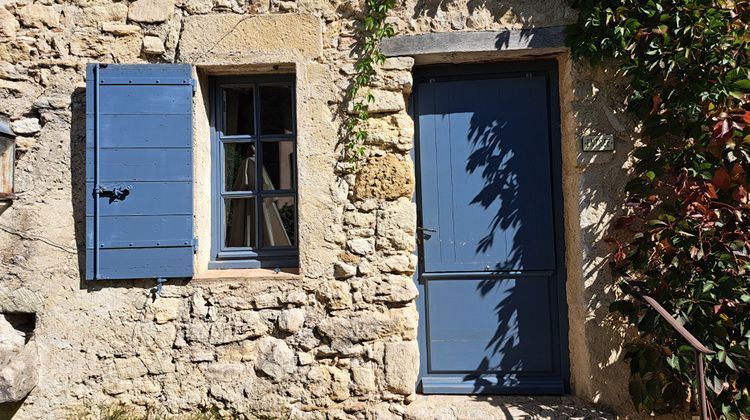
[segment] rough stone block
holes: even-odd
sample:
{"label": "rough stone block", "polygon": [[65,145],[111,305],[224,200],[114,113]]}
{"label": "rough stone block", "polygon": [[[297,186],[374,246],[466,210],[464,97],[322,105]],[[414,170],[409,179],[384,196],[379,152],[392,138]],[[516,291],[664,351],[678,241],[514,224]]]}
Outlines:
{"label": "rough stone block", "polygon": [[332,400],[339,402],[346,400],[350,397],[350,384],[351,380],[349,372],[346,370],[333,367],[329,367],[332,381],[331,384],[331,391],[330,396]]}
{"label": "rough stone block", "polygon": [[314,356],[310,353],[298,353],[298,360],[300,365],[303,366],[307,366],[313,363],[315,359],[314,360]]}
{"label": "rough stone block", "polygon": [[165,48],[163,43],[159,37],[153,36],[145,36],[143,39],[143,53],[151,55],[160,55],[165,53]]}
{"label": "rough stone block", "polygon": [[172,14],[174,10],[174,0],[137,0],[130,4],[128,12],[128,19],[135,22],[148,23],[156,23],[165,22]]}
{"label": "rough stone block", "polygon": [[338,282],[327,282],[321,285],[316,292],[316,297],[325,304],[328,309],[335,310],[339,310],[351,308],[353,303],[349,283],[336,281]]}
{"label": "rough stone block", "polygon": [[400,273],[412,273],[415,269],[415,265],[413,265],[409,255],[401,254],[403,255],[395,255],[389,256],[385,258],[381,261],[380,268],[383,272]]}
{"label": "rough stone block", "polygon": [[60,15],[53,6],[48,6],[38,3],[34,3],[18,9],[17,13],[22,25],[26,27],[44,28],[45,26],[52,28],[58,27],[60,22]]}
{"label": "rough stone block", "polygon": [[409,395],[415,392],[415,385],[419,370],[419,361],[418,346],[415,340],[404,342],[386,343],[384,360],[385,364],[385,377],[388,389],[392,392],[404,395]]}
{"label": "rough stone block", "polygon": [[386,59],[384,63],[380,67],[380,69],[385,70],[404,70],[411,71],[414,65],[415,61],[413,57],[391,57]]}
{"label": "rough stone block", "polygon": [[374,372],[372,368],[367,366],[352,367],[352,376],[354,383],[354,389],[356,394],[363,395],[371,393],[375,393],[378,391]]}
{"label": "rough stone block", "polygon": [[411,197],[414,187],[414,173],[412,165],[410,161],[400,159],[390,153],[389,155],[371,158],[365,163],[357,175],[354,190],[355,196],[360,199],[373,198],[380,198],[388,200],[394,200],[401,197]]}
{"label": "rough stone block", "polygon": [[123,24],[118,22],[102,22],[101,27],[102,31],[115,35],[120,36],[130,35],[140,33],[141,29],[138,25],[127,24]]}
{"label": "rough stone block", "polygon": [[366,127],[368,133],[367,144],[383,147],[390,147],[402,152],[407,152],[413,148],[413,142],[414,128],[413,121],[410,116],[404,113],[399,113],[382,116],[374,116],[367,120]]}
{"label": "rough stone block", "polygon": [[320,333],[332,340],[332,347],[342,348],[353,343],[374,340],[393,332],[395,324],[388,316],[379,312],[371,311],[362,311],[348,317],[344,316],[330,317],[323,320],[319,323],[317,328]]}
{"label": "rough stone block", "polygon": [[334,277],[340,280],[343,280],[355,276],[357,272],[357,267],[343,262],[336,262],[334,265]]}
{"label": "rough stone block", "polygon": [[214,0],[185,0],[183,3],[183,7],[189,14],[194,15],[201,14],[205,14],[209,13],[212,9],[214,4]]}
{"label": "rough stone block", "polygon": [[320,20],[316,16],[299,14],[280,14],[247,16],[227,14],[212,14],[187,17],[184,22],[180,45],[180,60],[188,62],[208,61],[213,57],[231,56],[236,57],[251,57],[260,53],[278,57],[284,57],[288,60],[297,55],[309,59],[322,55],[322,32]]}
{"label": "rough stone block", "polygon": [[[400,91],[396,91],[377,89],[373,89],[369,91],[374,97],[374,102],[367,102],[364,97],[368,92],[366,88],[358,99],[367,104],[369,113],[371,114],[392,113],[403,111],[405,108],[405,102],[403,93]],[[353,115],[355,112],[353,107],[356,101],[350,101],[347,111]]]}
{"label": "rough stone block", "polygon": [[100,0],[82,5],[81,11],[74,16],[74,25],[79,28],[91,27],[95,27],[101,23],[105,22],[110,23],[124,23],[128,12],[128,6],[123,2],[114,2],[107,0]]}
{"label": "rough stone block", "polygon": [[370,238],[356,238],[351,240],[347,244],[347,248],[353,253],[359,255],[368,255],[374,251],[374,240]]}
{"label": "rough stone block", "polygon": [[225,363],[217,362],[208,364],[204,369],[204,373],[208,379],[219,381],[234,381],[243,376],[244,370],[244,365],[240,363]]}
{"label": "rough stone block", "polygon": [[284,341],[271,337],[263,337],[258,343],[259,356],[255,363],[255,369],[277,381],[285,378],[296,370],[296,359],[295,354]]}
{"label": "rough stone block", "polygon": [[150,308],[153,311],[155,323],[159,324],[163,324],[177,319],[178,317],[181,303],[181,299],[175,298],[160,298],[155,300]]}
{"label": "rough stone block", "polygon": [[146,368],[149,374],[154,375],[161,375],[174,372],[175,368],[171,355],[161,352],[159,353],[151,353],[141,356],[140,359]]}
{"label": "rough stone block", "polygon": [[19,24],[15,16],[11,13],[4,7],[0,7],[0,36],[2,36],[10,38],[14,38],[18,29],[19,29]]}
{"label": "rough stone block", "polygon": [[258,295],[254,299],[254,304],[255,308],[260,309],[278,308],[280,306],[279,297],[277,294],[271,293],[267,293]]}
{"label": "rough stone block", "polygon": [[36,118],[22,118],[11,123],[11,128],[16,134],[25,135],[29,135],[37,133],[41,130],[41,126],[39,120]]}
{"label": "rough stone block", "polygon": [[22,400],[36,385],[38,381],[38,364],[39,362],[36,344],[33,340],[22,346],[4,344],[0,346],[0,358],[3,362],[3,366],[0,367],[0,403],[13,402]]}
{"label": "rough stone block", "polygon": [[6,347],[11,346],[9,347],[18,348],[23,347],[25,343],[25,335],[20,331],[14,328],[12,324],[7,320],[5,316],[0,315],[0,345]]}
{"label": "rough stone block", "polygon": [[118,373],[118,376],[123,379],[132,379],[140,377],[146,375],[148,371],[145,365],[140,359],[134,357],[132,358],[128,358],[122,359],[118,358],[114,360],[115,365]]}
{"label": "rough stone block", "polygon": [[139,59],[142,44],[141,37],[137,34],[134,35],[117,37],[114,41],[109,44],[109,49],[108,53],[117,60],[122,62],[135,61]]}
{"label": "rough stone block", "polygon": [[291,333],[295,333],[301,329],[305,321],[305,310],[300,308],[295,308],[282,311],[279,316],[277,322],[279,329],[285,332]]}

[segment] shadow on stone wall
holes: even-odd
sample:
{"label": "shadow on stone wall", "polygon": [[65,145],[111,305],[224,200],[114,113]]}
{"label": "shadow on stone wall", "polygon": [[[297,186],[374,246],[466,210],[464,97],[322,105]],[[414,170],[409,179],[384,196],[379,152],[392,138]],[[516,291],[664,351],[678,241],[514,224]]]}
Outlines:
{"label": "shadow on stone wall", "polygon": [[567,19],[569,15],[566,10],[569,6],[565,0],[537,2],[531,1],[526,2],[512,1],[478,0],[461,1],[449,0],[407,0],[406,7],[413,19],[422,19],[434,27],[449,28],[453,30],[485,30],[498,24],[506,27],[510,25],[530,28],[556,25]]}
{"label": "shadow on stone wall", "polygon": [[[469,0],[466,4],[467,13],[471,16],[481,9],[487,10],[494,20],[499,20],[509,12],[512,8],[507,4],[492,0]],[[414,7],[413,17],[425,16],[435,20],[439,12],[448,12],[453,2],[449,0],[418,0]],[[528,21],[524,20],[523,23],[531,23],[532,18],[529,15]],[[527,15],[524,12],[520,15]]]}
{"label": "shadow on stone wall", "polygon": [[70,146],[70,167],[72,203],[79,275],[81,290],[87,287],[85,281],[86,259],[86,201],[85,197],[86,181],[86,89],[78,87],[71,95],[71,109]]}
{"label": "shadow on stone wall", "polygon": [[601,133],[612,133],[615,139],[615,151],[610,153],[591,153],[578,150],[577,163],[580,174],[580,192],[578,202],[582,249],[580,253],[582,276],[585,286],[584,300],[585,308],[585,332],[592,349],[589,363],[591,367],[594,400],[602,399],[614,407],[619,414],[630,414],[633,409],[627,389],[628,367],[622,358],[621,350],[628,336],[628,330],[621,320],[609,314],[609,304],[616,299],[617,291],[610,267],[612,248],[603,240],[610,237],[625,239],[626,232],[613,230],[612,221],[624,210],[626,197],[624,187],[630,176],[629,155],[638,139],[636,120],[626,112],[624,101],[629,88],[629,80],[614,68],[593,68],[583,64],[573,64],[574,84],[574,96],[572,105],[576,114],[576,141],[583,135]]}
{"label": "shadow on stone wall", "polygon": [[[72,202],[79,277],[79,289],[93,292],[107,288],[134,288],[150,289],[149,297],[153,301],[156,297],[156,288],[154,280],[135,280],[89,281],[85,280],[86,268],[86,199],[85,195],[86,187],[86,92],[85,88],[80,87],[75,89],[71,96],[70,156],[70,170],[72,194]],[[177,285],[183,285],[189,282],[185,280],[170,280],[170,284]]]}

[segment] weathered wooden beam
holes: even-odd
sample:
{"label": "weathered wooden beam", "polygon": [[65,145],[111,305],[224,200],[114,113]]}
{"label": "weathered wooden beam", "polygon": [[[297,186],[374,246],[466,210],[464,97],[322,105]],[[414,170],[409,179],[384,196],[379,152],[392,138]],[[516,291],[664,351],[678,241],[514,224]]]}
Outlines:
{"label": "weathered wooden beam", "polygon": [[514,51],[536,49],[557,49],[565,47],[564,26],[545,27],[522,29],[514,29],[496,32],[451,32],[401,36],[385,39],[381,43],[381,52],[389,57],[398,56],[414,56],[436,54],[483,52]]}

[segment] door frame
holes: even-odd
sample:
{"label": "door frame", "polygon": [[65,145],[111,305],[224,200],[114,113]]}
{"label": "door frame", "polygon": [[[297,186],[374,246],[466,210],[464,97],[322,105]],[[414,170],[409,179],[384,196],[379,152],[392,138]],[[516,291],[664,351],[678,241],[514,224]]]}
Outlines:
{"label": "door frame", "polygon": [[416,188],[414,198],[417,210],[417,227],[423,227],[421,193],[422,186],[419,135],[419,117],[416,106],[420,83],[432,79],[444,81],[477,80],[524,75],[528,73],[544,73],[547,81],[547,104],[550,141],[550,158],[556,261],[556,302],[550,302],[557,315],[559,336],[557,340],[561,381],[557,383],[529,378],[519,385],[510,387],[499,384],[484,387],[480,390],[468,390],[466,382],[444,374],[428,372],[427,323],[429,315],[426,311],[425,303],[429,290],[420,278],[424,270],[424,259],[421,235],[417,233],[417,250],[419,263],[413,279],[419,292],[417,307],[419,315],[418,338],[420,365],[416,388],[418,393],[444,394],[550,395],[570,394],[570,358],[568,340],[569,331],[566,289],[567,281],[564,217],[563,188],[561,106],[560,101],[558,60],[549,58],[531,59],[526,60],[463,64],[438,64],[416,67],[413,72],[414,88],[409,100],[409,112],[414,122],[414,146],[412,153],[415,169]]}

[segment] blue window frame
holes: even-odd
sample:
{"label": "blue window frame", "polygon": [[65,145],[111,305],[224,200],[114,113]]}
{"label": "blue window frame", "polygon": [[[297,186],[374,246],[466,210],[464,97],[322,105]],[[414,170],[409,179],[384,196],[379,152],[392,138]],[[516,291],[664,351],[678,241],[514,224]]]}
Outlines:
{"label": "blue window frame", "polygon": [[217,77],[210,80],[212,140],[212,215],[212,258],[208,268],[225,268],[296,267],[298,263],[298,250],[295,88],[293,74],[249,77]]}

